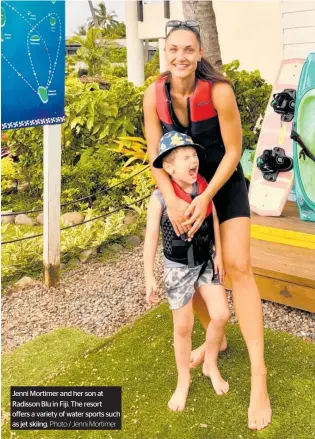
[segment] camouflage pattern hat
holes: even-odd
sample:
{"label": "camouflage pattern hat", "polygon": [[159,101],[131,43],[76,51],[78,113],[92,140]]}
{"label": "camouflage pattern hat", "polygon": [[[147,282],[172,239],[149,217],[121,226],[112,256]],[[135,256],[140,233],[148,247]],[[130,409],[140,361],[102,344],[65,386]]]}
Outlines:
{"label": "camouflage pattern hat", "polygon": [[170,131],[163,135],[160,141],[159,146],[158,156],[156,158],[153,163],[153,167],[158,168],[163,168],[163,159],[173,150],[178,147],[189,146],[193,147],[196,149],[199,159],[205,159],[205,149],[201,145],[194,143],[191,137],[183,133],[178,132],[174,131]]}

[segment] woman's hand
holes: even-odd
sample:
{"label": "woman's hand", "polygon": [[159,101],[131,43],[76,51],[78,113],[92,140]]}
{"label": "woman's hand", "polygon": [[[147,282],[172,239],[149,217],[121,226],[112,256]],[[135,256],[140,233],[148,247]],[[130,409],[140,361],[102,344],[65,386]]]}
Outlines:
{"label": "woman's hand", "polygon": [[183,222],[185,221],[190,217],[185,215],[185,213],[190,204],[180,198],[176,197],[176,203],[168,204],[167,207],[167,213],[168,217],[171,222],[177,236],[188,232],[191,227],[190,225],[183,226]]}
{"label": "woman's hand", "polygon": [[185,227],[193,225],[188,233],[188,238],[193,238],[194,235],[200,227],[204,220],[207,212],[208,206],[211,201],[205,193],[203,193],[195,198],[189,206],[185,213],[186,217],[191,215],[190,219],[182,224],[184,228]]}

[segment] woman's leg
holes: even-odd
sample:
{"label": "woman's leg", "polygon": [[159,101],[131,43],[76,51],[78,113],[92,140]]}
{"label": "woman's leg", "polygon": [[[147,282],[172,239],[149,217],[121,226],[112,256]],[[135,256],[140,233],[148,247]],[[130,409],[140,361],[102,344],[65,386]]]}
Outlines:
{"label": "woman's leg", "polygon": [[220,230],[224,262],[225,269],[232,282],[233,299],[235,310],[243,336],[245,340],[249,354],[251,366],[251,388],[250,403],[248,412],[249,424],[249,428],[261,430],[271,422],[271,409],[267,389],[267,373],[264,360],[264,346],[263,323],[261,301],[258,289],[256,284],[251,266],[250,255],[250,218],[235,218],[224,222],[220,226]]}
{"label": "woman's leg", "polygon": [[[193,297],[193,311],[197,316],[205,330],[207,330],[210,320],[209,313],[206,304],[203,299],[198,289],[197,288]],[[205,351],[205,342],[202,345],[192,351],[190,358],[190,363],[189,367],[192,368],[196,367],[204,361]],[[227,341],[224,333],[222,340],[220,344],[220,351],[224,351],[227,347]]]}
{"label": "woman's leg", "polygon": [[203,374],[210,377],[213,387],[218,396],[228,392],[229,388],[228,382],[223,379],[218,368],[217,360],[221,343],[226,325],[230,317],[230,313],[229,306],[224,286],[211,284],[204,284],[199,287],[200,293],[206,303],[211,319],[206,332],[205,360],[203,366]]}
{"label": "woman's leg", "polygon": [[192,299],[187,304],[180,308],[172,311],[173,316],[174,334],[174,348],[178,377],[177,387],[168,404],[169,408],[174,411],[181,411],[184,409],[188,393],[190,382],[190,377],[189,362],[191,350],[191,338],[194,321],[194,318],[192,308]]}

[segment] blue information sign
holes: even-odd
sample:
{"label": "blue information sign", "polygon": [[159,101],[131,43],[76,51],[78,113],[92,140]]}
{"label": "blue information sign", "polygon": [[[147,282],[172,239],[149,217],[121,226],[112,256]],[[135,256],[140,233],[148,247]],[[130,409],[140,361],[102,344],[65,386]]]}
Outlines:
{"label": "blue information sign", "polygon": [[1,121],[2,129],[8,129],[50,124],[59,124],[64,122],[65,48],[65,0],[27,1],[1,1],[1,44],[2,48],[1,103]]}

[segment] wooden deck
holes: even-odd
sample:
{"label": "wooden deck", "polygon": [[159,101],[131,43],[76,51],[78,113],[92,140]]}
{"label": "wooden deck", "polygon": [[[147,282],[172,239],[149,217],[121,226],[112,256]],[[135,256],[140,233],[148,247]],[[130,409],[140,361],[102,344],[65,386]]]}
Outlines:
{"label": "wooden deck", "polygon": [[252,213],[252,232],[251,247],[251,256],[254,273],[259,289],[262,298],[268,300],[309,311],[315,313],[315,223],[300,221],[296,204],[292,202],[288,202],[281,217],[262,217]]}

